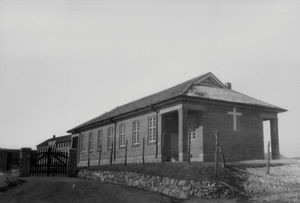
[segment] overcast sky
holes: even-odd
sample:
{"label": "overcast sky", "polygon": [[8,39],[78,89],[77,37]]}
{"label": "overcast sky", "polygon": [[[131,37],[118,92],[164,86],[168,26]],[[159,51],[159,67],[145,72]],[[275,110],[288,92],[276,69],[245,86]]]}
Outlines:
{"label": "overcast sky", "polygon": [[289,110],[279,116],[280,147],[281,153],[287,156],[300,156],[299,100],[300,96],[300,0],[234,0],[224,1],[209,0],[205,1],[193,0],[36,0],[0,0],[0,147],[16,148],[25,147],[33,147],[54,134],[58,136],[63,135],[71,128],[117,106],[169,87],[207,72],[212,72],[224,82],[230,81],[233,85],[233,89]]}

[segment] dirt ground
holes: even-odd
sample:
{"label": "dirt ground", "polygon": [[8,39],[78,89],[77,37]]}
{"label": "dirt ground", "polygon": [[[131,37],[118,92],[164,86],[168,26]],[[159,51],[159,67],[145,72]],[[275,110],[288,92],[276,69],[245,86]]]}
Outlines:
{"label": "dirt ground", "polygon": [[165,203],[170,202],[175,202],[171,199],[161,195],[125,187],[119,185],[101,184],[98,182],[76,178],[58,177],[53,177],[49,178],[45,177],[32,177],[30,178],[25,178],[26,183],[20,185],[5,192],[0,195],[0,202],[15,203],[53,202],[63,203],[68,202],[76,203],[89,202],[143,202],[147,203],[154,202],[161,202]]}
{"label": "dirt ground", "polygon": [[124,186],[108,184],[104,184],[94,181],[76,178],[58,177],[53,177],[49,178],[45,177],[31,177],[29,178],[23,178],[26,182],[3,193],[0,193],[0,202],[7,203],[48,203],[52,202],[59,203],[66,203],[70,202],[75,203],[94,203],[103,202],[108,203],[129,202],[140,203],[138,202],[149,203],[155,202],[166,203],[209,203],[238,202],[235,200],[224,200],[220,199],[214,200],[205,200],[201,199],[187,200],[185,201],[171,198],[158,194]]}

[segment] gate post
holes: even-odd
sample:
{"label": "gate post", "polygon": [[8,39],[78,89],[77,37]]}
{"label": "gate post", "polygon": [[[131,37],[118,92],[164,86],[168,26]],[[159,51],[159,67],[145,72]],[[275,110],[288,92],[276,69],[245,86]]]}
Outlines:
{"label": "gate post", "polygon": [[30,168],[31,152],[31,148],[21,148],[20,157],[20,176],[22,177],[26,177],[30,175]]}
{"label": "gate post", "polygon": [[67,165],[67,175],[70,177],[72,177],[76,176],[77,168],[77,149],[69,149],[69,155]]}

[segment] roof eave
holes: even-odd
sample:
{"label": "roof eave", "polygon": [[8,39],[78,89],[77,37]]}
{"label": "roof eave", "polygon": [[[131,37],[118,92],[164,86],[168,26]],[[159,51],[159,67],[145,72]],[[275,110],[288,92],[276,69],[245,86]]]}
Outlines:
{"label": "roof eave", "polygon": [[100,124],[103,123],[110,122],[112,118],[113,119],[117,119],[121,117],[127,117],[133,114],[143,112],[153,108],[156,109],[157,107],[164,106],[164,105],[172,103],[177,101],[178,99],[183,98],[183,95],[179,95],[162,102],[160,102],[153,104],[149,105],[145,107],[121,114],[113,117],[107,118],[109,119],[104,119],[104,120],[89,124],[84,126],[76,127],[66,132],[74,134],[74,133],[78,133],[84,129],[92,127],[90,126],[95,126]]}
{"label": "roof eave", "polygon": [[288,111],[288,110],[278,107],[269,107],[261,105],[250,104],[238,102],[233,102],[222,100],[206,98],[199,97],[187,96],[187,95],[183,97],[189,99],[203,100],[219,102],[223,102],[224,104],[224,102],[230,104],[234,103],[235,104],[239,104],[245,106],[256,107],[268,110],[274,111],[278,113],[283,113]]}

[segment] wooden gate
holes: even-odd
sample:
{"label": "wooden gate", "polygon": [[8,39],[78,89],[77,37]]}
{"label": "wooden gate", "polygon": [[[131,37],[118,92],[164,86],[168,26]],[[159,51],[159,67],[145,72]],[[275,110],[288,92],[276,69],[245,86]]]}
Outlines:
{"label": "wooden gate", "polygon": [[49,149],[38,151],[32,151],[31,157],[30,170],[30,175],[33,176],[63,176],[67,175],[67,170],[68,152],[62,152],[51,148],[47,148]]}

